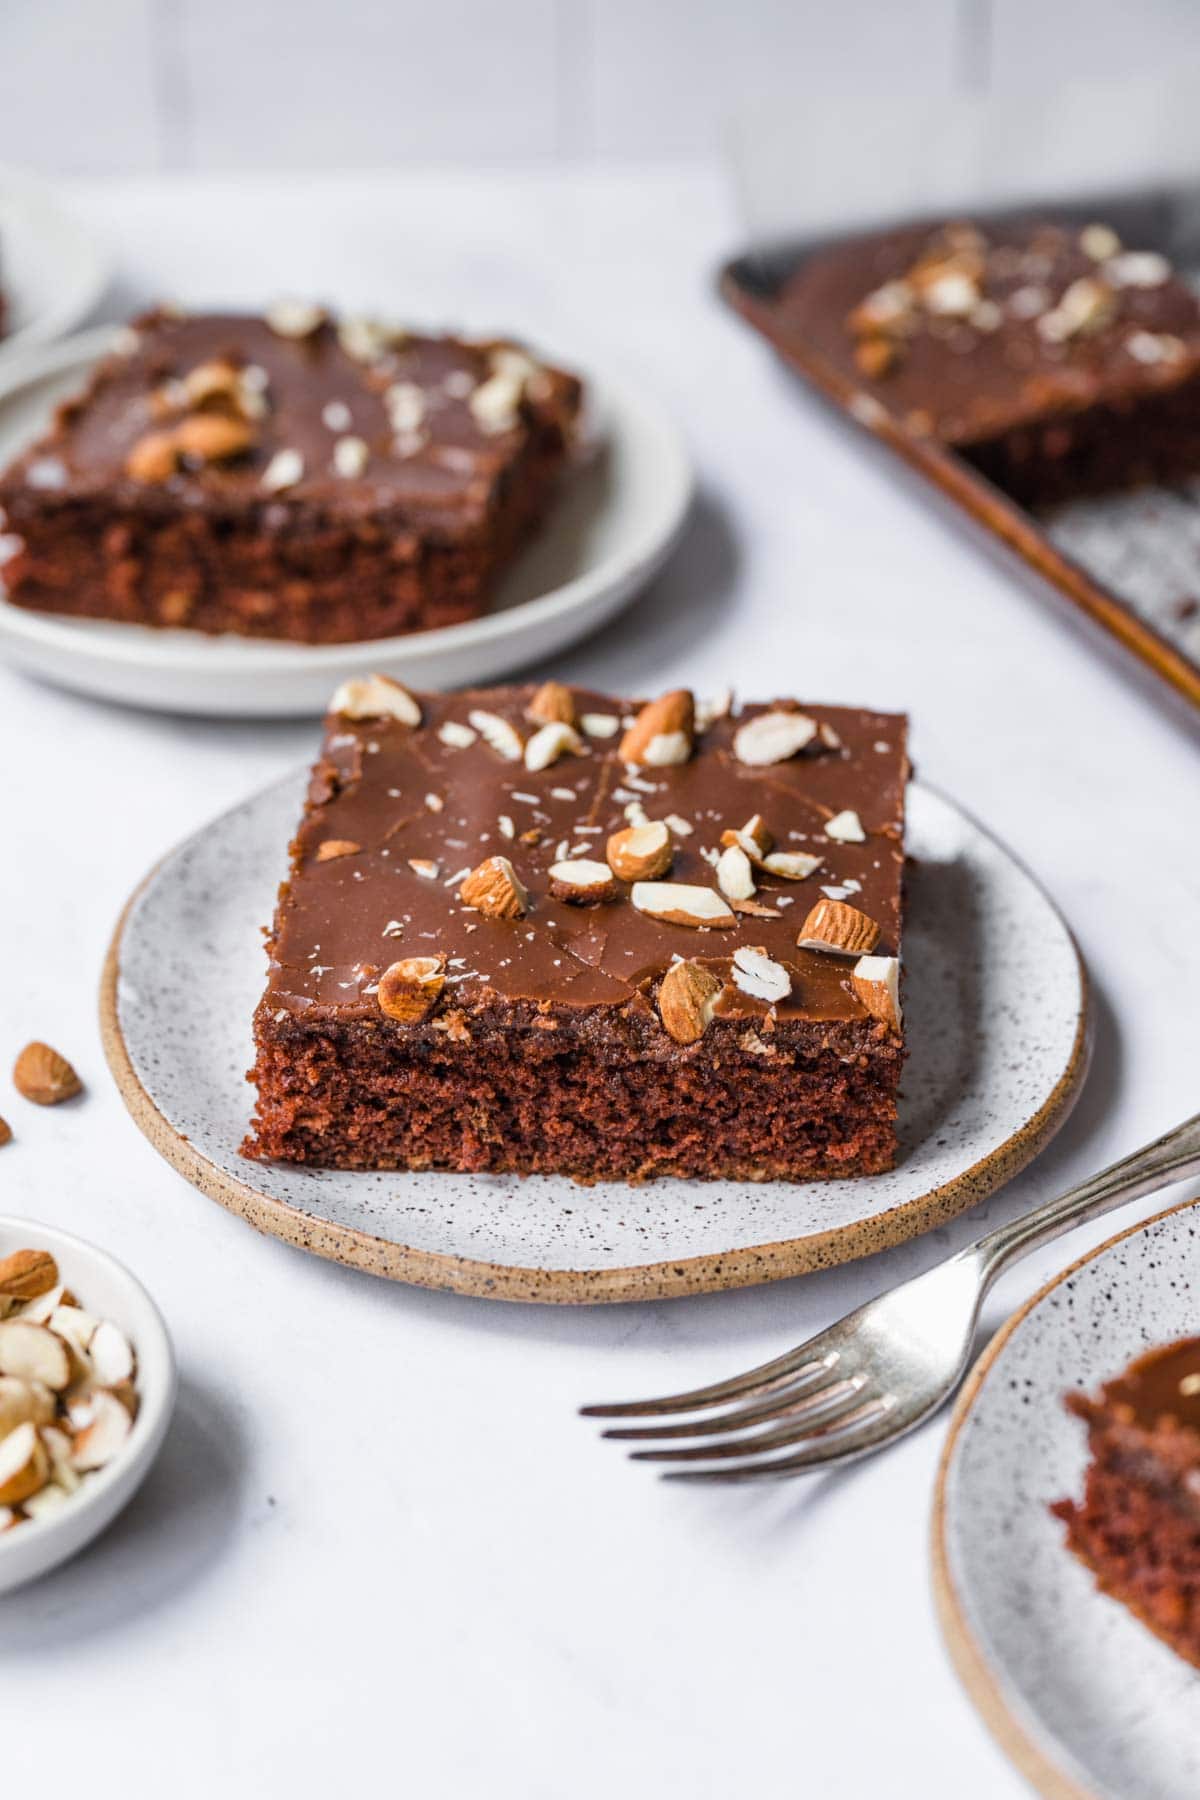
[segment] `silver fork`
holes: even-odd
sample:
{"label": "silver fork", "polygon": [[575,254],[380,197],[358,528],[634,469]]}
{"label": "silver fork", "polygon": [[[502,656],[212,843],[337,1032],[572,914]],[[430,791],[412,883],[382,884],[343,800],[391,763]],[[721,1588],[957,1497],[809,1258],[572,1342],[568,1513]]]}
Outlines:
{"label": "silver fork", "polygon": [[[676,1480],[730,1482],[789,1476],[856,1460],[895,1442],[939,1409],[954,1393],[967,1371],[982,1300],[1000,1273],[1029,1252],[1070,1229],[1177,1180],[1200,1174],[1200,1119],[1200,1114],[1029,1214],[996,1229],[928,1271],[869,1302],[787,1354],[732,1378],[682,1394],[646,1401],[584,1407],[585,1416],[622,1419],[705,1412],[732,1402],[751,1402],[703,1419],[610,1428],[604,1436],[624,1440],[708,1439],[700,1443],[635,1451],[634,1458],[670,1464],[715,1463],[719,1466],[667,1470]],[[788,1455],[759,1456],[792,1448]]]}

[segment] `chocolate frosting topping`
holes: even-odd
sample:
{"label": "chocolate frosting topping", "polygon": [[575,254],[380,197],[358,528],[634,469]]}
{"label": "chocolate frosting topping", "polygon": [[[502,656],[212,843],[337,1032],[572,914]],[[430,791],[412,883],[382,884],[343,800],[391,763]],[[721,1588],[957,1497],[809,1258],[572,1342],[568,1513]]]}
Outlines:
{"label": "chocolate frosting topping", "polygon": [[[422,724],[331,715],[277,919],[265,1007],[303,1018],[378,1017],[374,991],[381,969],[404,956],[447,955],[447,1001],[465,1007],[497,1000],[578,1009],[642,1007],[645,987],[677,957],[711,959],[726,977],[737,946],[758,946],[792,973],[792,995],[775,1009],[782,1019],[857,1020],[867,1016],[849,983],[853,960],[796,947],[804,918],[828,886],[879,924],[879,956],[899,951],[904,790],[908,770],[903,716],[805,704],[808,715],[837,734],[838,748],[819,743],[770,767],[747,767],[732,751],[736,729],[766,706],[748,706],[700,731],[691,759],[675,766],[629,768],[619,759],[620,729],[607,737],[581,735],[581,748],[536,773],[498,753],[480,734],[464,748],[439,735],[445,725],[466,726],[477,709],[501,716],[526,741],[538,727],[525,716],[534,688],[520,687],[419,697]],[[627,809],[641,806],[649,819],[671,821],[675,852],[669,881],[717,889],[713,863],[723,833],[762,813],[779,851],[800,850],[822,856],[821,868],[799,883],[758,872],[756,899],[779,917],[738,916],[734,930],[704,930],[660,921],[634,908],[626,882],[614,901],[582,907],[550,897],[548,870],[565,856],[603,861],[608,836],[629,824]],[[457,897],[465,874],[493,855],[508,858],[531,900],[524,918],[494,918],[466,908]],[[601,694],[575,690],[578,714],[628,718],[630,704]],[[842,842],[825,834],[829,821],[848,808],[858,813],[866,842]],[[730,986],[720,1010],[761,1018],[766,1005]],[[331,840],[342,848],[320,860],[320,846]],[[436,863],[433,877],[411,866]]]}

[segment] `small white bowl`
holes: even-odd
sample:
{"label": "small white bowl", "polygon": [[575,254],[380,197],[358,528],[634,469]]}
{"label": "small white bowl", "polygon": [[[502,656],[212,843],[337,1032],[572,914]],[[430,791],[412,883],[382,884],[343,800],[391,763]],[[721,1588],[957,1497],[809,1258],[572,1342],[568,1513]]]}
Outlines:
{"label": "small white bowl", "polygon": [[145,1289],[121,1263],[86,1241],[31,1220],[0,1215],[0,1258],[24,1247],[46,1249],[55,1256],[62,1279],[89,1312],[114,1321],[127,1334],[137,1353],[138,1414],[126,1445],[108,1465],[90,1477],[61,1510],[43,1518],[24,1522],[0,1534],[0,1595],[31,1580],[73,1556],[100,1533],[132,1497],[147,1474],[162,1445],[175,1402],[177,1381],[174,1352],[161,1314]]}

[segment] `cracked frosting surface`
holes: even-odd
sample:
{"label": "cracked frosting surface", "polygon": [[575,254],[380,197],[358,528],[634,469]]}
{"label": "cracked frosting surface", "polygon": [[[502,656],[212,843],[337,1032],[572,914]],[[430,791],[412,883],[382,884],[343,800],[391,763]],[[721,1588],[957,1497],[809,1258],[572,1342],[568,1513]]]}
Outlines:
{"label": "cracked frosting surface", "polygon": [[[479,735],[467,748],[445,743],[438,731],[480,709],[500,715],[526,740],[538,727],[525,716],[534,686],[519,687],[419,697],[421,725],[331,715],[277,914],[265,1008],[297,1018],[379,1018],[374,995],[379,973],[397,958],[446,954],[447,1001],[458,1006],[527,1002],[577,1010],[636,1007],[647,982],[661,976],[674,957],[713,959],[724,975],[738,946],[761,947],[792,974],[792,994],[775,1008],[778,1018],[856,1020],[868,1017],[848,982],[854,960],[799,948],[795,942],[805,916],[828,888],[879,923],[878,955],[899,954],[906,742],[903,716],[804,703],[801,710],[836,733],[843,747],[814,749],[768,767],[747,767],[732,752],[737,726],[770,707],[749,704],[698,733],[694,753],[684,765],[630,769],[619,757],[620,727],[609,738],[583,736],[583,749],[536,773],[502,756]],[[779,910],[778,918],[739,915],[734,930],[698,929],[653,919],[633,908],[625,881],[615,902],[581,906],[551,898],[549,865],[568,856],[604,861],[607,836],[626,827],[630,806],[671,822],[675,854],[669,881],[717,888],[712,859],[723,833],[762,813],[779,851],[803,850],[824,859],[815,874],[797,883],[758,871],[756,901]],[[469,870],[496,854],[507,857],[530,895],[529,914],[516,920],[487,917],[462,905],[457,892]],[[635,706],[592,691],[573,690],[579,714],[627,718]],[[858,813],[867,841],[843,843],[825,835],[829,820],[847,809]],[[758,1017],[765,1005],[728,986],[719,1009]],[[319,861],[320,846],[330,840],[355,847]],[[410,867],[410,859],[438,864],[432,880]]]}

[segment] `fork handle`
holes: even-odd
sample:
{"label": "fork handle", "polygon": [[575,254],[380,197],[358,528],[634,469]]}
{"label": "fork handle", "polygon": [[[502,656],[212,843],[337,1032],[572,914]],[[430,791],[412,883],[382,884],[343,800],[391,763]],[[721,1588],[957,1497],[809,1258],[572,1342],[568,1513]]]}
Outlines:
{"label": "fork handle", "polygon": [[979,1260],[982,1292],[986,1290],[1002,1271],[1028,1253],[1078,1225],[1100,1217],[1119,1206],[1181,1179],[1200,1174],[1200,1113],[1160,1137],[1035,1210],[1004,1225],[978,1240],[964,1255]]}

